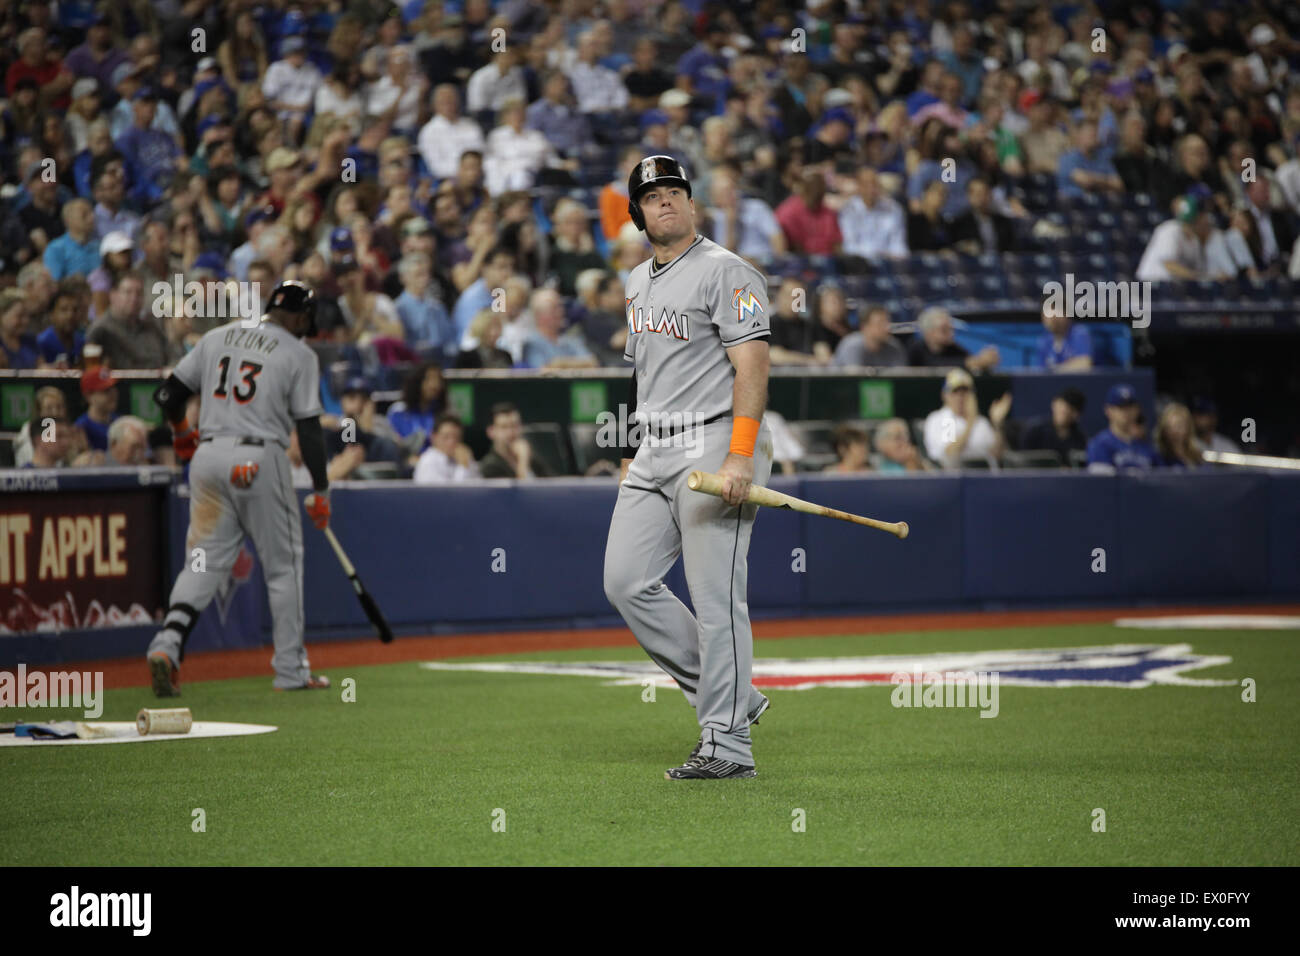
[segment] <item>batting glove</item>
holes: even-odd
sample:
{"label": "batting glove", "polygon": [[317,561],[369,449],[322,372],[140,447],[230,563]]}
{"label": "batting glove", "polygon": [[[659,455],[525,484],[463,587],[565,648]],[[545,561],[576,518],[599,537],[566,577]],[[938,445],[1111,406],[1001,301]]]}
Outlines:
{"label": "batting glove", "polygon": [[183,419],[180,423],[174,425],[173,445],[177,459],[183,462],[189,462],[193,457],[198,445],[200,436],[197,428],[189,423],[187,419]]}
{"label": "batting glove", "polygon": [[304,508],[315,526],[319,530],[324,530],[328,525],[331,514],[331,508],[327,491],[310,493],[304,500]]}

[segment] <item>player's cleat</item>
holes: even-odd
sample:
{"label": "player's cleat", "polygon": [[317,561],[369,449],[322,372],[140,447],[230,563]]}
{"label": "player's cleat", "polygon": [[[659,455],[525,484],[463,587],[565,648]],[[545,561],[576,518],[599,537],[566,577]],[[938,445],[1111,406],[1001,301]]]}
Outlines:
{"label": "player's cleat", "polygon": [[[754,725],[758,724],[759,718],[771,707],[771,700],[765,696],[760,694],[762,701],[754,711],[749,714],[748,718],[749,724]],[[698,756],[703,745],[702,734],[698,739],[696,744],[690,755],[690,759]]]}
{"label": "player's cleat", "polygon": [[684,765],[665,771],[665,780],[710,780],[756,778],[756,769],[752,766],[748,766],[717,758],[707,758],[695,754]]}
{"label": "player's cleat", "polygon": [[153,692],[158,698],[180,696],[179,677],[179,670],[164,652],[152,652],[148,657]]}
{"label": "player's cleat", "polygon": [[301,685],[290,688],[273,688],[278,691],[286,690],[290,691],[328,689],[331,685],[329,678],[323,675],[312,675]]}

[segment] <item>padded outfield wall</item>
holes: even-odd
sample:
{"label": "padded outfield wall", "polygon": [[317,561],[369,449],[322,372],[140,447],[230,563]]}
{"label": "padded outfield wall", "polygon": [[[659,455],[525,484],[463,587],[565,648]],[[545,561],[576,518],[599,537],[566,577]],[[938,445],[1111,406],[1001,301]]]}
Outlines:
{"label": "padded outfield wall", "polygon": [[[1045,607],[1296,600],[1300,595],[1300,474],[1276,471],[1106,475],[1045,472],[840,478],[819,475],[774,478],[773,488],[856,513],[909,522],[908,540],[825,518],[765,510],[759,515],[750,555],[750,607],[754,617]],[[612,479],[560,479],[530,483],[489,482],[420,488],[406,483],[343,483],[333,489],[334,528],[396,631],[413,635],[500,629],[605,626],[618,623],[602,592],[602,567],[607,527],[616,492]],[[191,651],[269,644],[269,619],[259,563],[251,552],[194,630]],[[369,627],[324,537],[306,526],[306,607],[310,641],[361,636]],[[0,635],[0,665],[128,655],[144,651],[150,628],[134,627]],[[188,500],[177,487],[158,496],[172,573],[182,561]],[[679,564],[667,581],[689,603]]]}

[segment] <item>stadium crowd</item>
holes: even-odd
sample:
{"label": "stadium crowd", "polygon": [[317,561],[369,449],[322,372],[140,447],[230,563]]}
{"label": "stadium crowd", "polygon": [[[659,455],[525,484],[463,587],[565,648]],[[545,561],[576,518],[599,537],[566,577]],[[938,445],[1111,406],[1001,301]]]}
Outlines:
{"label": "stadium crowd", "polygon": [[[571,369],[623,364],[623,279],[650,249],[627,215],[626,172],[645,153],[670,153],[690,169],[702,232],[760,265],[771,278],[773,365],[834,368],[913,366],[948,368],[942,406],[922,424],[893,420],[868,431],[848,422],[833,437],[836,470],[953,468],[971,457],[996,462],[1012,451],[1080,452],[1093,467],[1193,467],[1216,437],[1208,397],[1162,403],[1150,442],[1131,388],[1107,396],[1108,428],[1090,440],[1078,433],[1079,395],[1068,393],[1015,421],[1006,398],[978,412],[971,377],[1006,367],[994,346],[969,353],[955,342],[952,312],[927,303],[915,262],[955,274],[1011,255],[1056,248],[1079,223],[1128,237],[1106,264],[1122,277],[1163,281],[1300,279],[1300,85],[1290,78],[1300,53],[1300,11],[1282,0],[1049,4],[1016,0],[811,0],[807,3],[626,0],[335,2],[174,0],[46,3],[0,2],[0,174],[0,368],[82,369],[83,415],[42,390],[15,463],[138,462],[152,456],[147,425],[117,412],[113,370],[167,368],[231,312],[186,308],[188,282],[214,293],[298,277],[318,291],[321,358],[348,366],[335,420],[354,419],[364,440],[335,443],[335,478],[378,460],[420,480],[543,474],[513,408],[494,411],[488,458],[471,460],[460,423],[443,411],[443,369]],[[1034,366],[1076,372],[1104,363],[1085,326],[1045,310]],[[370,393],[401,387],[403,398],[381,412]],[[59,440],[32,441],[45,418],[57,419]]]}

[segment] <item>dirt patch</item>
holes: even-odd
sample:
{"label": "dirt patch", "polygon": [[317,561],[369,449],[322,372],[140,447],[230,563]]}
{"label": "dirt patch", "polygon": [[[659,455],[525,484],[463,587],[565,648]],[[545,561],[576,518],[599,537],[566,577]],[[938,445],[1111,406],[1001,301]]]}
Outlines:
{"label": "dirt patch", "polygon": [[[805,618],[755,622],[753,628],[756,640],[852,634],[884,634],[913,631],[1035,627],[1112,621],[1118,617],[1156,617],[1205,613],[1300,614],[1300,604],[1234,607],[1187,607],[943,613]],[[626,627],[572,630],[499,632],[461,635],[399,637],[390,645],[383,645],[375,638],[311,644],[307,647],[314,671],[399,662],[473,656],[505,655],[554,650],[637,646]],[[188,654],[182,669],[183,682],[264,676],[270,688],[272,649],[268,647]],[[106,688],[149,686],[149,674],[142,655],[138,658],[29,667],[28,671],[103,671]]]}

